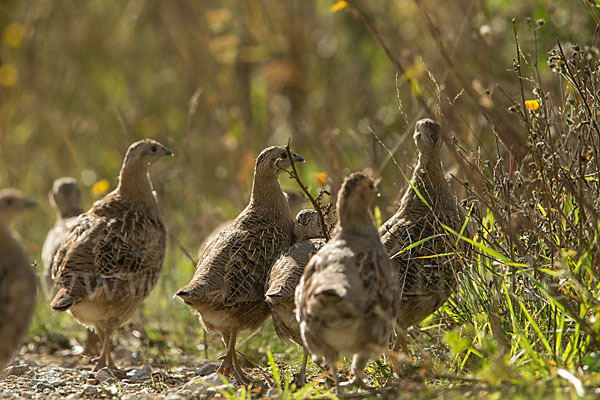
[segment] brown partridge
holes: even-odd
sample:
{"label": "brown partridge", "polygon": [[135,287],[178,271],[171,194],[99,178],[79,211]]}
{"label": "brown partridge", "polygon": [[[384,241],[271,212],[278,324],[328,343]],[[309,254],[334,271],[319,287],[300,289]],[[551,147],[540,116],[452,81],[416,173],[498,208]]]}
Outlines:
{"label": "brown partridge", "polygon": [[304,343],[315,361],[321,360],[332,369],[338,392],[339,388],[335,365],[341,354],[353,355],[352,368],[353,380],[345,384],[362,385],[363,370],[370,356],[381,352],[390,339],[398,305],[398,277],[380,240],[370,208],[375,194],[373,179],[366,173],[354,173],[345,179],[338,195],[337,208],[339,220],[332,237],[310,260],[296,289],[295,297],[296,313]]}
{"label": "brown partridge", "polygon": [[[265,285],[270,267],[281,251],[290,246],[293,240],[293,221],[289,205],[279,183],[278,175],[291,165],[285,147],[273,146],[262,151],[256,160],[251,198],[249,204],[235,220],[219,233],[203,252],[191,282],[175,294],[197,312],[202,323],[206,330],[219,332],[228,350],[217,371],[229,377],[233,372],[239,381],[245,382],[250,381],[239,365],[235,348],[237,335],[241,330],[256,330],[269,315],[269,309],[264,297]],[[292,154],[296,161],[304,161],[300,156]]]}
{"label": "brown partridge", "polygon": [[[55,295],[55,287],[52,278],[52,262],[58,250],[66,239],[70,230],[75,224],[78,216],[84,212],[81,206],[81,193],[76,180],[70,177],[63,177],[54,181],[52,190],[49,194],[49,198],[50,204],[57,210],[57,218],[54,226],[47,234],[45,241],[42,248],[42,260],[46,282]],[[98,355],[98,350],[99,338],[91,328],[87,328],[87,337],[82,354]]]}
{"label": "brown partridge", "polygon": [[29,257],[10,228],[13,220],[24,211],[35,206],[36,202],[27,198],[22,192],[14,189],[2,189],[0,193],[0,370],[8,363],[15,353],[29,326],[34,309],[37,291],[35,275]]}
{"label": "brown partridge", "polygon": [[[418,151],[418,159],[411,181],[402,198],[398,211],[379,230],[383,242],[398,273],[400,286],[401,303],[398,319],[399,333],[398,340],[406,352],[406,344],[403,330],[421,321],[434,312],[446,301],[453,292],[457,284],[457,273],[462,270],[463,263],[458,251],[462,245],[457,245],[457,238],[442,226],[446,225],[456,232],[461,232],[465,219],[462,211],[444,176],[444,172],[439,153],[442,145],[442,140],[439,124],[431,119],[423,119],[416,123],[414,138]],[[425,242],[407,250],[407,248],[421,240]]]}
{"label": "brown partridge", "polygon": [[111,334],[131,316],[157,283],[162,267],[166,246],[166,231],[148,173],[151,164],[166,155],[172,155],[171,151],[156,141],[146,139],[132,144],[127,151],[121,170],[117,189],[93,204],[92,208],[79,217],[53,259],[52,270],[53,279],[58,291],[51,304],[54,311],[69,311],[80,323],[95,330],[103,342],[100,357],[94,360],[94,371],[106,367],[115,368],[111,358],[110,343]]}
{"label": "brown partridge", "polygon": [[[310,259],[325,243],[325,239],[320,238],[323,234],[319,217],[316,210],[301,210],[297,215],[294,224],[294,235],[296,243],[287,249],[280,255],[271,268],[265,291],[266,300],[270,308],[274,326],[277,334],[282,340],[290,340],[304,348],[299,325],[295,315],[294,293],[306,266]],[[300,384],[304,383],[308,352],[304,349],[302,364],[297,380]]]}

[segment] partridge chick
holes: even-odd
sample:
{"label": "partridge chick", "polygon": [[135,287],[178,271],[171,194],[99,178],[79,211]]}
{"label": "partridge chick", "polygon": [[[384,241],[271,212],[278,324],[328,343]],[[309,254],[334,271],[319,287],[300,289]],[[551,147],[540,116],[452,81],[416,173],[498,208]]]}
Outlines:
{"label": "partridge chick", "polygon": [[[49,194],[49,198],[50,204],[57,210],[57,218],[54,227],[48,232],[42,248],[42,260],[44,268],[44,274],[48,285],[51,289],[55,289],[52,277],[52,262],[59,248],[65,241],[71,228],[75,225],[77,218],[84,211],[81,207],[81,193],[76,180],[70,177],[63,177],[54,181],[52,190]],[[99,338],[92,329],[87,328],[87,337],[83,352],[84,355],[92,354],[97,355],[98,350]]]}
{"label": "partridge chick", "polygon": [[[457,251],[456,238],[441,226],[445,225],[460,233],[465,220],[463,213],[445,178],[439,152],[442,145],[442,140],[439,124],[431,119],[422,119],[416,123],[414,139],[418,149],[418,160],[409,186],[403,196],[398,210],[379,230],[383,242],[398,273],[401,299],[398,321],[398,325],[401,331],[419,322],[437,310],[453,292],[457,284],[457,273],[462,270],[462,263]],[[405,351],[407,350],[403,332],[397,338]],[[423,239],[427,239],[424,243],[405,251],[409,246]]]}
{"label": "partridge chick", "polygon": [[51,204],[57,211],[57,218],[54,226],[47,234],[42,250],[42,260],[44,267],[44,274],[49,285],[53,287],[52,276],[52,261],[59,248],[65,240],[70,230],[74,224],[77,218],[83,211],[81,207],[81,194],[77,182],[74,178],[64,177],[54,181],[53,188],[49,195],[49,200]]}
{"label": "partridge chick", "polygon": [[[250,381],[239,365],[235,348],[237,335],[241,330],[256,330],[269,315],[269,309],[264,299],[264,289],[270,267],[281,251],[290,246],[293,239],[293,221],[289,205],[279,183],[278,175],[292,164],[284,147],[274,146],[263,150],[256,160],[251,198],[248,205],[237,218],[222,231],[218,235],[205,249],[197,266],[196,271],[190,283],[175,294],[195,310],[206,330],[219,332],[228,351],[217,371],[229,377],[233,372],[239,381],[246,382]],[[304,161],[300,156],[293,154],[295,161]]]}
{"label": "partridge chick", "polygon": [[113,331],[129,318],[154,287],[157,282],[163,263],[166,246],[166,232],[148,173],[149,166],[165,155],[172,155],[171,151],[156,141],[146,139],[132,144],[127,151],[121,170],[117,189],[93,204],[92,208],[79,217],[56,254],[52,266],[52,276],[58,291],[51,304],[54,311],[68,311],[83,325],[94,328],[103,342],[100,357],[94,360],[94,371],[107,366],[114,369],[110,349],[110,338]]}
{"label": "partridge chick", "polygon": [[330,240],[311,258],[297,287],[295,295],[296,313],[304,343],[314,360],[321,360],[332,369],[337,391],[340,384],[334,368],[340,354],[353,354],[352,369],[355,378],[346,384],[362,385],[363,368],[371,355],[379,352],[389,341],[398,307],[398,277],[380,240],[370,208],[375,193],[373,179],[366,173],[354,173],[345,179],[338,196],[337,206],[339,221]]}
{"label": "partridge chick", "polygon": [[[294,236],[297,243],[285,250],[275,262],[271,268],[265,291],[266,300],[270,308],[274,326],[277,334],[282,340],[290,340],[299,345],[304,347],[299,326],[295,314],[294,293],[306,266],[310,259],[325,243],[325,239],[318,238],[323,235],[318,214],[315,210],[302,210],[297,214],[294,226]],[[304,383],[308,352],[304,349],[301,368],[297,379],[300,384]]]}
{"label": "partridge chick", "polygon": [[35,206],[36,202],[25,197],[23,193],[14,189],[2,189],[0,193],[0,370],[8,363],[16,351],[19,344],[26,333],[29,326],[34,309],[36,297],[36,283],[35,274],[28,255],[10,229],[13,219],[28,209]]}

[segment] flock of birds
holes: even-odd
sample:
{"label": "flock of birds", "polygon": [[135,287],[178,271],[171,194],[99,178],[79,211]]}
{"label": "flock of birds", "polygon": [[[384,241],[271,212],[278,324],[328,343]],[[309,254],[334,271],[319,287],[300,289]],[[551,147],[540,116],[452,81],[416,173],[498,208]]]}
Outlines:
{"label": "flock of birds", "polygon": [[[240,366],[235,348],[239,332],[256,329],[271,315],[278,335],[305,348],[299,379],[303,383],[308,355],[323,367],[332,368],[336,389],[345,384],[363,386],[363,370],[369,358],[382,352],[389,346],[406,348],[405,329],[436,311],[454,291],[463,262],[455,240],[447,232],[446,226],[458,233],[465,230],[465,217],[444,176],[439,150],[443,144],[439,124],[427,118],[416,123],[414,139],[418,149],[418,163],[396,213],[378,230],[370,209],[377,190],[370,172],[354,172],[345,179],[337,196],[338,221],[330,240],[324,240],[320,217],[315,210],[303,210],[293,219],[287,197],[279,183],[279,175],[294,163],[304,159],[280,146],[265,148],[256,159],[250,202],[244,210],[204,247],[191,282],[174,294],[196,311],[205,329],[218,332],[228,350],[217,371],[245,383],[250,381]],[[50,307],[59,312],[67,311],[89,330],[86,351],[95,339],[102,343],[101,355],[93,360],[95,370],[107,367],[118,371],[111,357],[111,334],[130,317],[158,282],[166,250],[166,231],[148,173],[150,165],[173,152],[156,141],[146,139],[130,145],[120,171],[118,187],[83,213],[77,181],[69,177],[56,180],[49,198],[58,211],[57,225],[49,232],[42,253],[46,277],[56,291]],[[0,190],[0,368],[11,359],[28,328],[35,304],[36,281],[29,257],[11,231],[10,225],[15,216],[37,204],[15,189]],[[341,355],[351,355],[353,380],[340,384],[334,367]]]}

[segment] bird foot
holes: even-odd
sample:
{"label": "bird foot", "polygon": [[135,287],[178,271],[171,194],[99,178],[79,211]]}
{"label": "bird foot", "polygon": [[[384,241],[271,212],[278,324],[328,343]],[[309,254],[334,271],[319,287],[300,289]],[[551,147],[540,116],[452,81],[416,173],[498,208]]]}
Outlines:
{"label": "bird foot", "polygon": [[234,374],[237,381],[242,384],[246,385],[251,383],[254,381],[249,377],[242,371],[234,370]]}
{"label": "bird foot", "polygon": [[292,383],[297,384],[295,385],[299,388],[304,386],[306,382],[304,373],[296,373],[295,375],[294,373],[294,378]]}
{"label": "bird foot", "polygon": [[221,363],[216,372],[226,377],[230,377],[232,375],[233,371],[233,365],[230,357],[224,356],[226,357],[220,357],[221,361]]}
{"label": "bird foot", "polygon": [[113,373],[116,371],[123,371],[121,370],[115,366],[115,364],[111,361],[109,365],[106,364],[106,359],[101,356],[96,358],[91,359],[91,362],[94,363],[93,371],[96,372],[103,368],[108,367]]}
{"label": "bird foot", "polygon": [[100,356],[100,357],[90,359],[92,360],[90,361],[94,364],[93,371],[96,372],[105,367],[106,367],[106,361],[104,357]]}

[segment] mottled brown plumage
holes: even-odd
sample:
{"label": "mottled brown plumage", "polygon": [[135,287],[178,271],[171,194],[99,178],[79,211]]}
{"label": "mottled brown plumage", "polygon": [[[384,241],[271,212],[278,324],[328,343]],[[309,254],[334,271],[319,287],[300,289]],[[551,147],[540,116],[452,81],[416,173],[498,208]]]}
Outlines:
{"label": "mottled brown plumage", "polygon": [[173,153],[155,140],[146,139],[130,145],[121,170],[117,189],[95,203],[90,210],[81,215],[55,256],[52,268],[54,282],[59,289],[51,305],[55,311],[68,311],[81,323],[96,330],[103,341],[102,352],[94,367],[95,371],[105,366],[113,367],[110,351],[110,337],[113,331],[130,317],[156,284],[161,270],[166,248],[166,232],[148,173],[149,166],[163,156]]}
{"label": "mottled brown plumage", "polygon": [[371,355],[380,351],[389,341],[398,305],[398,277],[380,240],[370,208],[375,193],[373,181],[366,173],[355,173],[346,178],[340,190],[337,205],[339,220],[332,237],[310,260],[297,287],[295,297],[297,317],[304,343],[315,360],[321,360],[334,370],[334,378],[338,387],[338,380],[334,366],[341,354],[353,354],[352,371],[354,375],[351,384],[362,385],[363,368]]}
{"label": "mottled brown plumage", "polygon": [[[201,322],[208,331],[216,331],[220,333],[227,348],[227,353],[217,371],[227,376],[233,372],[240,381],[248,380],[239,366],[235,349],[235,343],[238,332],[247,329],[253,330],[259,327],[269,314],[269,309],[264,299],[264,289],[268,271],[273,262],[283,249],[289,247],[293,239],[293,221],[289,205],[278,181],[279,174],[291,165],[284,147],[273,146],[263,150],[257,159],[254,172],[254,179],[250,203],[238,217],[220,233],[205,249],[190,283],[176,293],[183,301],[198,312]],[[301,156],[294,155],[297,162],[302,160]]]}
{"label": "mottled brown plumage", "polygon": [[35,206],[36,202],[25,197],[23,193],[14,189],[2,189],[0,193],[0,370],[8,363],[16,351],[29,326],[35,305],[36,294],[36,283],[35,274],[28,255],[10,229],[13,219],[29,208]]}
{"label": "mottled brown plumage", "polygon": [[[201,244],[198,249],[198,259],[202,258],[202,255],[207,246],[217,237],[219,233],[227,228],[227,226],[233,222],[233,220],[228,220],[221,223],[214,228],[205,238]],[[301,194],[295,191],[288,190],[284,190],[284,193],[287,199],[289,205],[292,212],[300,207],[306,200]]]}
{"label": "mottled brown plumage", "polygon": [[[294,293],[306,266],[310,259],[325,243],[325,239],[320,239],[322,232],[319,216],[314,209],[300,211],[297,215],[294,224],[294,237],[297,242],[283,252],[274,263],[270,271],[265,292],[265,298],[270,308],[274,326],[277,334],[282,340],[290,340],[303,347],[300,328],[295,316]],[[307,357],[307,353],[304,349],[303,361],[298,379],[300,383],[304,382]]]}
{"label": "mottled brown plumage", "polygon": [[[455,236],[444,229],[441,224],[447,225],[455,231],[460,232],[464,222],[464,216],[445,178],[439,152],[442,142],[439,124],[431,119],[424,119],[417,122],[414,137],[419,152],[418,159],[411,181],[412,185],[407,188],[403,196],[398,210],[380,229],[380,235],[393,263],[397,269],[400,281],[401,305],[398,320],[399,327],[404,329],[419,322],[437,310],[453,292],[457,283],[457,274],[462,268],[461,257],[455,253],[462,245],[457,245]],[[404,250],[410,245],[430,237],[431,239],[408,250]],[[413,185],[427,203],[426,205],[421,198],[413,188]]]}
{"label": "mottled brown plumage", "polygon": [[[54,181],[52,190],[49,194],[49,198],[50,204],[57,210],[57,218],[54,226],[47,234],[45,241],[42,248],[42,259],[46,281],[53,294],[55,294],[55,287],[52,277],[52,262],[59,248],[63,244],[67,237],[71,228],[75,225],[78,216],[84,212],[81,206],[81,193],[76,180],[70,177],[63,177]],[[91,328],[87,328],[87,337],[82,354],[89,355],[97,355],[100,339]]]}

